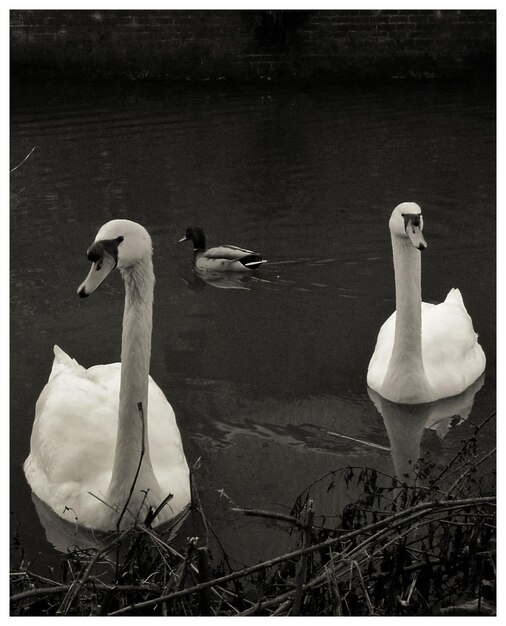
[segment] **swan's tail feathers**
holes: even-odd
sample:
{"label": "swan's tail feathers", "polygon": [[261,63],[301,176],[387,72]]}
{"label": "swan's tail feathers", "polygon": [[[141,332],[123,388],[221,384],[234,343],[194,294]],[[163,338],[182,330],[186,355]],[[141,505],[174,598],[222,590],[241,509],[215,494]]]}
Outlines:
{"label": "swan's tail feathers", "polygon": [[449,292],[445,300],[445,303],[453,304],[457,304],[465,308],[465,307],[461,293],[459,289],[457,288],[452,288]]}
{"label": "swan's tail feathers", "polygon": [[50,380],[57,374],[65,368],[68,367],[73,367],[82,368],[75,359],[73,359],[68,355],[58,346],[54,344],[54,358],[52,368],[49,379]]}
{"label": "swan's tail feathers", "polygon": [[268,261],[262,259],[259,255],[252,254],[247,256],[240,259],[241,263],[246,267],[251,268],[249,269],[253,269]]}

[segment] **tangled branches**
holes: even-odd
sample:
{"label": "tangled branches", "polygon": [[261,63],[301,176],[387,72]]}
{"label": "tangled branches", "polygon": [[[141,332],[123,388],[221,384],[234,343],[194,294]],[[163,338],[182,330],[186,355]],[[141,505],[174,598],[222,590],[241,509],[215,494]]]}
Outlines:
{"label": "tangled branches", "polygon": [[[475,436],[465,441],[455,459],[443,468],[421,461],[413,471],[413,476],[400,482],[369,468],[340,468],[317,480],[296,498],[291,514],[235,508],[237,514],[274,519],[290,528],[295,539],[292,551],[242,569],[233,569],[223,548],[218,555],[211,552],[210,537],[221,546],[193,488],[194,501],[178,536],[186,536],[186,544],[178,547],[145,524],[137,524],[92,548],[72,551],[64,558],[62,580],[58,581],[35,575],[24,565],[11,574],[11,612],[16,615],[368,615],[495,614],[495,498],[481,480],[476,480],[477,468],[490,460],[494,451],[479,452]],[[331,522],[317,511],[312,493],[317,485],[331,492],[338,482],[361,487],[361,495],[336,513]],[[184,533],[185,524],[191,526],[190,535]]]}

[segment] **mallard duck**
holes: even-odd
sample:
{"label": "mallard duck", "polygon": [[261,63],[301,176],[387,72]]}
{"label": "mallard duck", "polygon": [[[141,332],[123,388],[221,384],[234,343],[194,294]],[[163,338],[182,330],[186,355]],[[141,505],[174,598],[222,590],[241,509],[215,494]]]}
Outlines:
{"label": "mallard duck", "polygon": [[179,240],[180,243],[189,240],[193,242],[194,258],[194,263],[197,268],[201,270],[218,271],[237,271],[241,272],[254,270],[265,262],[258,253],[246,249],[231,245],[222,245],[206,249],[206,238],[204,233],[201,228],[187,228],[185,236]]}
{"label": "mallard duck", "polygon": [[185,509],[190,500],[189,472],[174,412],[161,390],[149,376],[154,282],[151,239],[146,229],[137,223],[122,219],[108,222],[99,231],[86,256],[92,263],[89,274],[78,290],[79,297],[91,295],[113,269],[118,266],[124,280],[125,290],[121,362],[85,369],[56,346],[51,375],[37,402],[29,455],[24,464],[25,475],[34,494],[60,516],[87,528],[109,531],[130,524],[135,519],[142,521],[168,499],[153,521],[155,526],[173,519]]}
{"label": "mallard duck", "polygon": [[389,222],[393,251],[396,298],[396,311],[388,318],[379,331],[375,350],[369,364],[367,379],[368,386],[388,400],[399,403],[414,404],[429,402],[460,394],[482,374],[485,368],[486,358],[473,327],[472,321],[464,305],[459,289],[451,289],[443,303],[437,305],[421,302],[421,253],[427,246],[423,234],[423,219],[420,206],[412,202],[404,202],[396,207],[392,213]]}

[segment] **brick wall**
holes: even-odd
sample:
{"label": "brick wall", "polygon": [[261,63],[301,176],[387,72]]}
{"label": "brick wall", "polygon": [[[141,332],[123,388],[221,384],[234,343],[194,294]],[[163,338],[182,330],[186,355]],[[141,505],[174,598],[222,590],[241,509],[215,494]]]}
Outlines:
{"label": "brick wall", "polygon": [[11,67],[15,78],[20,69],[54,74],[69,73],[99,76],[158,77],[183,80],[250,79],[363,79],[412,76],[419,77],[495,73],[496,12],[492,10],[307,10],[303,11],[147,10],[10,10]]}

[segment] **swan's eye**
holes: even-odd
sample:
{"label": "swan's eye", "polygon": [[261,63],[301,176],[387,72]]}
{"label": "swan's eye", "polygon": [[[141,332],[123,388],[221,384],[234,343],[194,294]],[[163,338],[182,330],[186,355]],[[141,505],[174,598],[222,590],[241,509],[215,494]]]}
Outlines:
{"label": "swan's eye", "polygon": [[413,227],[421,227],[421,214],[401,214],[404,219],[405,230],[408,231],[407,230],[411,223],[412,228]]}
{"label": "swan's eye", "polygon": [[120,236],[115,239],[106,240],[102,240],[94,242],[87,252],[87,258],[92,262],[97,264],[96,270],[101,270],[101,264],[100,262],[106,252],[113,258],[116,265],[118,260],[118,248],[121,242],[124,240],[124,236]]}
{"label": "swan's eye", "polygon": [[93,263],[98,261],[101,257],[103,253],[103,246],[98,242],[92,245],[88,250],[86,254],[87,257],[89,261],[93,262]]}

